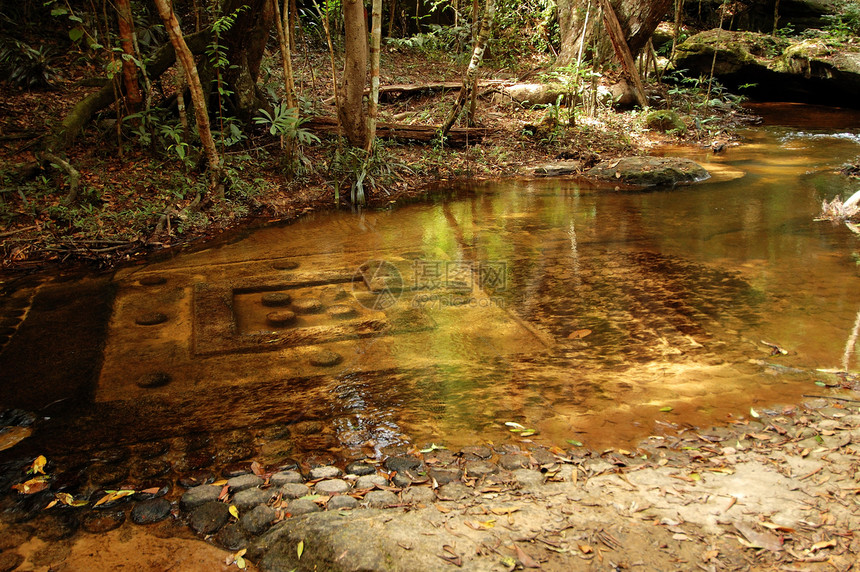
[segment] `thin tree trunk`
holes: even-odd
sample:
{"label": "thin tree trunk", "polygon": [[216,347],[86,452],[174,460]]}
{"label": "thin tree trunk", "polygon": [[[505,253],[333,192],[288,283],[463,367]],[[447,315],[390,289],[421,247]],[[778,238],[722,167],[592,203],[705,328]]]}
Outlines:
{"label": "thin tree trunk", "polygon": [[487,2],[480,30],[475,41],[472,54],[468,68],[464,78],[460,93],[445,122],[442,127],[441,132],[443,137],[448,133],[462,110],[465,103],[468,98],[473,84],[477,77],[478,69],[482,61],[485,48],[486,42],[490,35],[495,11],[495,5],[494,0],[487,0]]}
{"label": "thin tree trunk", "polygon": [[355,147],[364,148],[367,141],[367,129],[362,101],[367,70],[367,30],[363,2],[359,0],[344,0],[343,5],[345,27],[344,44],[345,57],[338,111],[345,134],[351,145]]}
{"label": "thin tree trunk", "polygon": [[684,5],[685,0],[675,0],[675,6],[674,23],[672,47],[669,61],[674,63],[676,53],[676,49],[680,35],[680,31],[683,23]]}
{"label": "thin tree trunk", "polygon": [[777,34],[778,28],[779,14],[779,10],[780,0],[775,0],[774,10],[772,35],[775,37]]}
{"label": "thin tree trunk", "polygon": [[279,0],[271,0],[275,15],[276,28],[281,52],[287,105],[291,108],[297,107],[295,95],[295,86],[292,66],[291,53],[291,47],[288,43],[288,38],[285,33],[284,28],[284,24],[289,22],[288,2],[285,0],[284,5],[285,12],[282,17],[279,5]]}
{"label": "thin tree trunk", "polygon": [[119,42],[124,55],[122,66],[122,75],[127,107],[130,112],[135,113],[140,109],[143,98],[137,76],[137,66],[135,62],[139,57],[135,50],[134,31],[134,23],[131,9],[130,0],[116,0],[115,5],[118,17]]}
{"label": "thin tree trunk", "polygon": [[337,79],[334,50],[331,34],[328,10],[328,5],[324,13],[316,0],[313,0],[315,9],[321,18],[329,52],[329,58],[331,71],[332,87],[335,99],[335,106],[338,111],[338,138],[340,139],[343,128],[339,111],[341,107],[339,91],[337,84]]}
{"label": "thin tree trunk", "polygon": [[604,16],[604,23],[612,43],[625,71],[633,83],[634,87],[634,93],[639,104],[644,109],[647,105],[647,100],[642,82],[637,70],[633,56],[629,47],[623,31],[613,8],[608,0],[600,0]]}
{"label": "thin tree trunk", "polygon": [[220,159],[211,133],[206,103],[203,94],[203,90],[193,56],[185,41],[169,0],[154,0],[156,7],[168,33],[176,54],[176,58],[182,65],[193,103],[198,130],[207,160],[207,164],[211,174],[213,186],[220,168]]}
{"label": "thin tree trunk", "polygon": [[372,5],[372,17],[370,54],[371,78],[371,94],[368,112],[368,136],[367,151],[371,150],[376,134],[376,129],[378,113],[378,109],[380,74],[381,21],[382,17],[382,0],[373,0]]}

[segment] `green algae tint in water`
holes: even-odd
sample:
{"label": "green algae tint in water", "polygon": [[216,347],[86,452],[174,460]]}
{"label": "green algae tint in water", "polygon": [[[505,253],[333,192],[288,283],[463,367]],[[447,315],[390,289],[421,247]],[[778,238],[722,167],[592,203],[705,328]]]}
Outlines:
{"label": "green algae tint in water", "polygon": [[[297,439],[293,455],[316,448],[336,450],[404,442],[457,444],[518,439],[504,423],[513,421],[538,432],[531,440],[561,445],[571,438],[595,447],[629,443],[660,430],[661,422],[704,427],[761,408],[798,402],[803,394],[829,391],[814,385],[816,368],[841,368],[860,305],[859,240],[844,226],[814,221],[823,198],[845,197],[856,188],[835,170],[860,152],[857,132],[833,133],[774,127],[747,132],[745,144],[719,155],[679,150],[714,171],[712,181],[690,187],[646,192],[599,191],[572,180],[533,180],[486,183],[459,200],[359,215],[339,213],[309,218],[290,226],[262,228],[237,241],[117,273],[113,281],[116,295],[94,401],[85,415],[64,419],[65,442],[157,439],[192,432],[309,421],[321,422],[312,433]],[[269,311],[290,309],[297,315],[286,327],[267,323]],[[162,387],[139,387],[152,372],[168,373],[171,381]],[[162,325],[140,326],[134,320],[156,311],[169,317]],[[294,305],[269,310],[261,300],[273,292]],[[855,346],[849,344],[849,369],[859,369]],[[789,355],[774,357],[765,341],[786,349]]]}

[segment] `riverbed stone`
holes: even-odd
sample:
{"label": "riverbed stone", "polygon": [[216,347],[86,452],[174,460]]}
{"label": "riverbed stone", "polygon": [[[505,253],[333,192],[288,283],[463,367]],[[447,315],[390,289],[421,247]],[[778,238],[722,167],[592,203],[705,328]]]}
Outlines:
{"label": "riverbed stone", "polygon": [[156,523],[166,518],[170,514],[171,506],[170,502],[163,498],[155,498],[138,502],[131,511],[131,520],[136,524],[142,525]]}
{"label": "riverbed stone", "polygon": [[321,466],[310,469],[309,475],[311,479],[318,479],[337,478],[342,474],[340,469],[334,466]]}
{"label": "riverbed stone", "polygon": [[281,471],[272,475],[269,481],[273,486],[278,487],[290,483],[302,483],[303,481],[302,475],[298,472],[293,470],[289,470],[285,471]]}
{"label": "riverbed stone", "polygon": [[535,448],[531,453],[532,458],[540,465],[549,465],[554,464],[558,462],[557,458],[548,450],[544,448]]}
{"label": "riverbed stone", "polygon": [[528,469],[518,469],[511,472],[513,477],[522,487],[531,487],[540,485],[544,483],[545,475],[539,471]]}
{"label": "riverbed stone", "polygon": [[407,470],[419,470],[422,464],[420,460],[415,458],[402,456],[392,456],[385,459],[383,466],[390,471],[403,472]]}
{"label": "riverbed stone", "polygon": [[441,468],[433,468],[428,470],[428,473],[431,478],[435,479],[438,484],[441,485],[447,484],[451,482],[458,481],[462,478],[463,471],[456,467],[445,467]]}
{"label": "riverbed stone", "polygon": [[689,159],[646,156],[644,157],[628,157],[600,162],[585,173],[588,178],[603,182],[620,183],[638,188],[645,188],[659,186],[673,186],[701,181],[709,177],[708,171],[700,165]]}
{"label": "riverbed stone", "polygon": [[111,465],[98,463],[91,466],[87,472],[91,483],[97,486],[104,486],[116,484],[128,477],[129,471],[127,467],[120,465]]}
{"label": "riverbed stone", "polygon": [[389,482],[383,475],[372,474],[374,475],[365,475],[358,478],[355,484],[355,488],[361,490],[371,489],[377,487],[388,486]]}
{"label": "riverbed stone", "polygon": [[81,518],[81,528],[85,531],[94,534],[100,534],[108,532],[121,526],[126,521],[126,514],[124,510],[120,509],[114,509],[102,511],[93,511],[86,514]]}
{"label": "riverbed stone", "polygon": [[371,508],[382,508],[393,505],[400,504],[397,495],[390,491],[374,490],[369,492],[365,495],[364,500]]}
{"label": "riverbed stone", "polygon": [[404,491],[401,496],[404,502],[414,504],[428,504],[434,502],[436,499],[436,495],[431,487],[424,486],[414,486],[416,487],[411,487]]}
{"label": "riverbed stone", "polygon": [[493,453],[490,448],[482,445],[476,446],[467,446],[462,448],[460,452],[463,457],[467,460],[485,460],[490,458]]}
{"label": "riverbed stone", "polygon": [[183,476],[178,479],[178,484],[184,488],[189,489],[198,486],[207,485],[215,481],[215,475],[213,472],[206,470],[198,470]]}
{"label": "riverbed stone", "polygon": [[257,487],[263,484],[264,480],[256,475],[252,474],[248,474],[244,475],[238,476],[229,479],[227,483],[232,493],[243,491],[250,488]]}
{"label": "riverbed stone", "polygon": [[397,487],[402,488],[408,487],[413,483],[413,479],[408,476],[407,474],[398,472],[393,475],[391,479],[392,484]]}
{"label": "riverbed stone", "polygon": [[199,534],[207,535],[216,533],[223,526],[228,523],[231,517],[228,504],[215,501],[208,501],[192,510],[189,519],[189,524],[192,529]]}
{"label": "riverbed stone", "polygon": [[437,496],[442,500],[450,500],[454,501],[466,498],[472,495],[473,490],[460,483],[449,483],[440,487],[437,492]]}
{"label": "riverbed stone", "polygon": [[300,483],[287,483],[279,489],[283,498],[288,499],[297,499],[310,494],[310,490],[308,486]]}
{"label": "riverbed stone", "polygon": [[219,499],[222,487],[210,485],[201,485],[187,490],[182,496],[180,500],[180,508],[184,511],[190,511],[207,502],[216,501]]}
{"label": "riverbed stone", "polygon": [[364,462],[357,461],[349,463],[346,467],[346,473],[349,474],[361,476],[370,475],[374,474],[376,472],[376,468],[372,465]]}
{"label": "riverbed stone", "polygon": [[274,494],[274,489],[249,488],[241,491],[235,494],[232,502],[241,513],[260,505],[267,504]]}
{"label": "riverbed stone", "polygon": [[231,551],[237,551],[247,547],[248,540],[238,523],[231,523],[221,528],[213,538],[215,543],[225,549]]}
{"label": "riverbed stone", "polygon": [[353,497],[346,495],[339,495],[333,497],[327,502],[327,510],[336,510],[357,508],[359,502]]}
{"label": "riverbed stone", "polygon": [[240,528],[251,535],[258,535],[263,533],[269,528],[276,517],[276,511],[271,507],[264,505],[259,505],[241,516],[239,523]]}
{"label": "riverbed stone", "polygon": [[492,463],[485,461],[466,461],[464,469],[464,473],[472,477],[482,478],[499,471],[498,466]]}
{"label": "riverbed stone", "polygon": [[306,499],[297,499],[292,501],[287,505],[286,510],[290,515],[296,516],[309,513],[320,512],[322,509],[313,501]]}
{"label": "riverbed stone", "polygon": [[350,489],[350,485],[342,479],[331,479],[327,480],[324,480],[317,483],[314,488],[317,493],[329,495],[346,493]]}
{"label": "riverbed stone", "polygon": [[499,465],[504,469],[510,471],[522,468],[527,467],[529,463],[529,459],[525,455],[517,454],[506,454],[499,457]]}
{"label": "riverbed stone", "polygon": [[54,542],[71,537],[76,532],[80,525],[79,516],[76,511],[64,511],[58,513],[48,514],[44,514],[33,521],[33,529],[35,536],[47,542]]}

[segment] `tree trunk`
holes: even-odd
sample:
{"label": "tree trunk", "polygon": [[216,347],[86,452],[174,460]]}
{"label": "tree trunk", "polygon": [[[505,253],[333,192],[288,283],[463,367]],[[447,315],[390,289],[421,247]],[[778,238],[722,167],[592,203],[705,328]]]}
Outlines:
{"label": "tree trunk", "polygon": [[475,41],[472,54],[469,65],[467,69],[459,95],[444,124],[441,131],[443,136],[447,135],[462,110],[471,90],[477,79],[478,68],[482,61],[486,43],[490,35],[495,11],[495,5],[494,0],[487,0],[484,16],[481,25],[480,30]]}
{"label": "tree trunk", "polygon": [[634,87],[634,91],[637,101],[643,109],[647,106],[647,101],[641,79],[635,64],[634,58],[628,47],[624,37],[624,33],[609,0],[599,0],[604,14],[604,23],[614,48],[626,74],[632,82]]}
{"label": "tree trunk", "polygon": [[291,52],[291,46],[289,43],[289,38],[285,33],[284,27],[289,24],[289,2],[285,0],[284,5],[284,11],[282,16],[279,6],[279,0],[271,0],[274,10],[276,27],[282,59],[282,64],[284,76],[284,82],[286,95],[285,100],[290,108],[297,107],[295,95],[295,85],[292,67]]}
{"label": "tree trunk", "polygon": [[[573,64],[576,60],[578,48],[582,41],[581,35],[585,34],[585,44],[590,45],[595,37],[598,41],[598,58],[611,52],[612,47],[598,18],[590,18],[589,25],[585,27],[586,17],[586,3],[581,0],[558,0],[558,16],[561,45],[557,65],[562,66]],[[667,13],[674,0],[611,0],[611,4],[623,29],[628,46],[634,57],[640,53],[647,43],[657,26]]]}
{"label": "tree trunk", "polygon": [[157,9],[167,31],[175,51],[177,60],[181,62],[190,92],[193,103],[198,130],[207,160],[207,165],[214,177],[220,170],[220,159],[211,133],[207,109],[199,76],[194,58],[184,39],[178,22],[170,4],[170,0],[154,0]]}
{"label": "tree trunk", "polygon": [[[46,148],[55,152],[59,152],[69,147],[95,113],[115,102],[116,94],[112,82],[107,82],[100,90],[87,96],[76,104],[72,109],[53,130],[53,135],[49,138]],[[157,78],[173,65],[176,60],[176,55],[173,45],[168,43],[157,50],[146,63],[147,69],[152,79]],[[185,42],[193,54],[202,54],[212,34],[208,29],[185,37]]]}
{"label": "tree trunk", "polygon": [[367,32],[363,2],[359,0],[344,0],[343,4],[345,27],[345,59],[340,91],[338,114],[347,139],[352,146],[363,148],[367,141],[366,121],[362,103],[367,70]]}
{"label": "tree trunk", "polygon": [[133,113],[139,111],[143,99],[138,81],[136,61],[139,57],[135,50],[134,25],[130,2],[130,0],[116,0],[115,4],[118,16],[118,24],[120,45],[124,55],[122,67],[123,84],[126,100],[126,105],[129,111]]}
{"label": "tree trunk", "polygon": [[232,98],[236,114],[242,121],[248,121],[262,107],[266,107],[266,102],[257,86],[259,71],[267,40],[274,21],[274,10],[270,0],[225,0],[222,12],[225,16],[237,13],[235,23],[219,39],[227,49],[227,58],[231,64],[224,72],[224,78],[233,92]]}
{"label": "tree trunk", "polygon": [[376,130],[378,111],[380,72],[381,22],[382,16],[382,0],[373,0],[372,7],[372,23],[370,53],[371,65],[371,94],[368,113],[369,124],[368,127],[368,150],[370,150],[376,135]]}

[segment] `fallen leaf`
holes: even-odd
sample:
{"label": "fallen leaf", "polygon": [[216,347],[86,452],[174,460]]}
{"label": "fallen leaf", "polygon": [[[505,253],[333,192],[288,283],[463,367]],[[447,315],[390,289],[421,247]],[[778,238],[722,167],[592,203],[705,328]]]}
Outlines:
{"label": "fallen leaf", "polygon": [[760,418],[760,414],[755,410],[756,409],[750,408],[750,414],[752,418],[758,419]]}
{"label": "fallen leaf", "polygon": [[32,494],[46,489],[49,485],[49,477],[43,475],[15,485],[12,488],[23,494]]}
{"label": "fallen leaf", "polygon": [[44,470],[47,460],[45,456],[39,455],[33,462],[30,469],[27,473],[38,474],[45,474]]}
{"label": "fallen leaf", "polygon": [[298,544],[297,547],[297,557],[299,560],[302,556],[304,549],[304,543],[302,539]]}
{"label": "fallen leaf", "polygon": [[579,545],[578,546],[579,550],[584,554],[590,554],[594,552],[594,551],[593,547],[587,544],[581,544]]}
{"label": "fallen leaf", "polygon": [[836,547],[837,543],[835,539],[829,539],[831,540],[821,541],[813,544],[810,550],[813,552],[827,548]]}
{"label": "fallen leaf", "polygon": [[157,487],[152,487],[150,488],[144,489],[140,491],[141,493],[148,494],[157,494],[161,488]]}
{"label": "fallen leaf", "polygon": [[254,460],[251,464],[251,470],[256,476],[260,477],[264,475],[265,473],[263,466],[258,462]]}
{"label": "fallen leaf", "polygon": [[568,339],[581,339],[586,337],[592,333],[592,330],[588,329],[580,329],[574,331],[568,335]]}
{"label": "fallen leaf", "polygon": [[660,412],[670,412],[674,409],[670,406],[664,406],[659,409]]}
{"label": "fallen leaf", "polygon": [[518,423],[514,422],[505,422],[505,425],[509,427],[515,428],[521,430],[525,429],[526,428],[522,425]]}
{"label": "fallen leaf", "polygon": [[582,447],[583,443],[579,441],[571,439],[565,441],[567,442],[567,443],[575,447]]}
{"label": "fallen leaf", "polygon": [[749,547],[759,548],[763,548],[772,552],[778,552],[783,549],[782,542],[774,535],[767,532],[757,532],[750,526],[742,522],[737,522],[733,524],[740,533],[746,538]]}
{"label": "fallen leaf", "polygon": [[231,505],[228,510],[231,515],[238,520],[240,518],[238,509],[235,505]]}
{"label": "fallen leaf", "polygon": [[517,558],[524,568],[530,568],[537,569],[541,568],[540,563],[531,557],[526,553],[517,545],[515,545],[515,549],[517,556]]}

